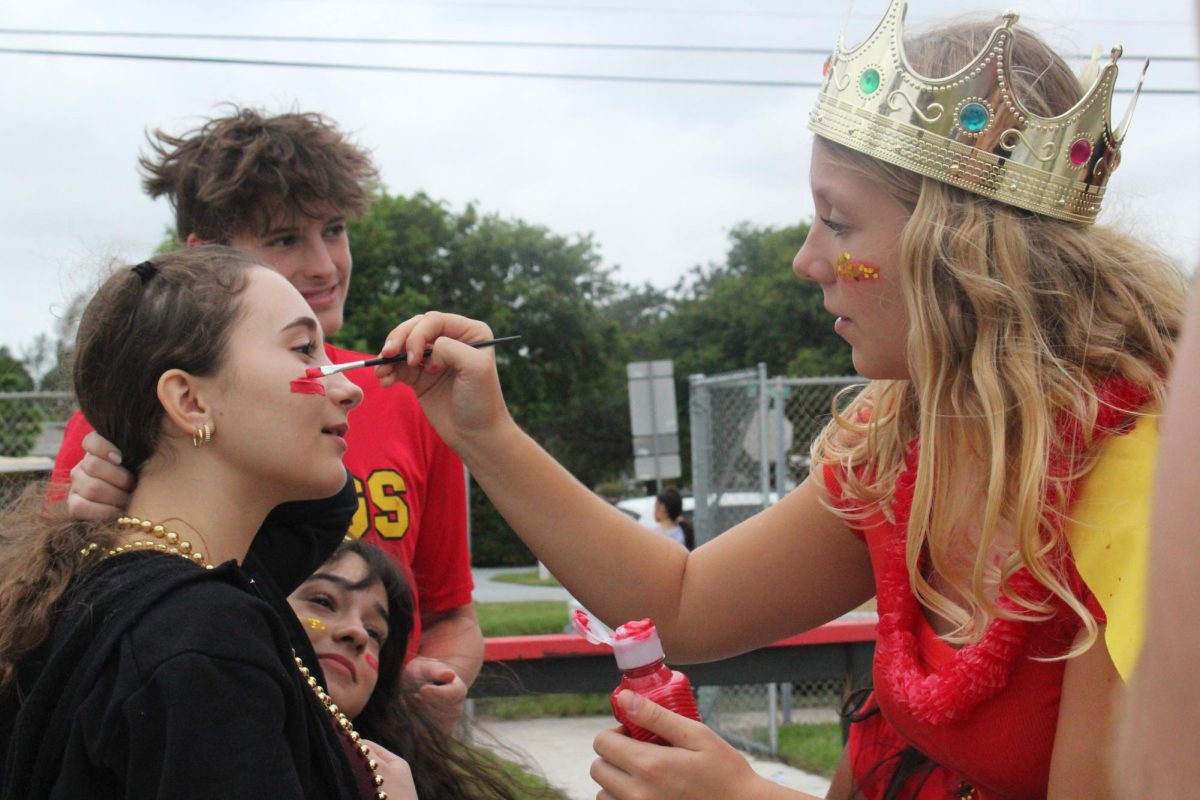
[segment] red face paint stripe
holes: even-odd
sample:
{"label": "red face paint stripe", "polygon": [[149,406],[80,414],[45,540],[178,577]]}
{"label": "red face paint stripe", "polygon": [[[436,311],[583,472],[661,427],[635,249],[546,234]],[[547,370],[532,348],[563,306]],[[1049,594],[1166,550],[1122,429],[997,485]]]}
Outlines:
{"label": "red face paint stripe", "polygon": [[377,659],[369,653],[364,654],[365,661],[368,667],[377,673],[379,670],[379,663]]}
{"label": "red face paint stripe", "polygon": [[326,396],[326,390],[323,384],[318,380],[306,377],[290,381],[290,388],[293,393],[308,394]]}

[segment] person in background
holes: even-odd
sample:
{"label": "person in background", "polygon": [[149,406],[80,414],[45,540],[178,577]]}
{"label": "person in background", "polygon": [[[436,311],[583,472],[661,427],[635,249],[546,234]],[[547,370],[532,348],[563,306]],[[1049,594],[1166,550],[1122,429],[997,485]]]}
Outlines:
{"label": "person in background", "polygon": [[[284,276],[307,300],[328,339],[340,330],[353,267],[346,222],[365,211],[376,172],[368,153],[348,139],[329,118],[313,113],[266,114],[237,107],[178,137],[158,131],[141,163],[146,191],[153,197],[166,196],[175,210],[177,238],[188,247],[212,241],[245,250]],[[349,436],[345,463],[354,476],[359,503],[348,534],[379,546],[410,573],[417,598],[417,619],[406,675],[422,686],[420,696],[447,730],[461,714],[466,694],[482,663],[483,639],[470,597],[473,589],[466,532],[466,495],[462,463],[430,427],[411,391],[382,393],[369,369],[349,373],[366,395]],[[118,449],[92,431],[88,420],[78,413],[69,421],[55,465],[53,480],[70,486],[66,501],[71,513],[82,519],[110,519],[122,513],[136,484]],[[334,364],[358,360],[365,356],[326,343],[325,354]]]}
{"label": "person in background", "polygon": [[456,734],[444,732],[428,714],[427,705],[416,701],[417,687],[402,682],[403,660],[412,626],[413,597],[405,576],[379,548],[347,538],[321,567],[289,596],[290,604],[308,636],[325,675],[327,692],[363,735],[402,757],[409,765],[419,797],[429,800],[525,800],[542,795],[528,785],[518,783],[495,756],[465,744]]}
{"label": "person in background", "polygon": [[654,515],[659,533],[683,545],[690,550],[694,548],[694,535],[691,523],[684,518],[683,511],[682,497],[677,489],[669,486],[656,496]]}

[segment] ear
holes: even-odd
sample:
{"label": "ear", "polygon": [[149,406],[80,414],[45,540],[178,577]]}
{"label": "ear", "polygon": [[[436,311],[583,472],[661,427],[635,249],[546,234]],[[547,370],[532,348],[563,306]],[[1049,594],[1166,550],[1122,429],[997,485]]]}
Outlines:
{"label": "ear", "polygon": [[181,434],[191,437],[200,426],[213,423],[213,414],[202,393],[200,381],[189,373],[178,369],[172,369],[163,373],[157,384],[157,395],[165,411],[166,422]]}
{"label": "ear", "polygon": [[190,248],[213,243],[209,241],[201,238],[194,233],[189,233],[184,242],[186,248]]}

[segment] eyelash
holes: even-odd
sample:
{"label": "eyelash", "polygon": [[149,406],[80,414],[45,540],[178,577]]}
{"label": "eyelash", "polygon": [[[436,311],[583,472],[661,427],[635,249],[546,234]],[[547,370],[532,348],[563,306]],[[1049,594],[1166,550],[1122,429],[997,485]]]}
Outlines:
{"label": "eyelash", "polygon": [[847,226],[836,222],[828,218],[822,217],[821,222],[837,236],[844,234]]}
{"label": "eyelash", "polygon": [[315,351],[316,347],[316,343],[314,341],[310,340],[303,345],[292,349],[308,357],[311,357]]}

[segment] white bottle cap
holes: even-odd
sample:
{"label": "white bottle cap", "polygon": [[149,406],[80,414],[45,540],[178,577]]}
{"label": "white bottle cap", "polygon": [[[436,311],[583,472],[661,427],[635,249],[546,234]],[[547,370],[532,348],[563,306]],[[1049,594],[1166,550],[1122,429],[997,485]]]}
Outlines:
{"label": "white bottle cap", "polygon": [[654,624],[650,618],[627,623],[616,630],[613,645],[613,649],[618,667],[623,671],[647,666],[664,658],[664,652]]}

